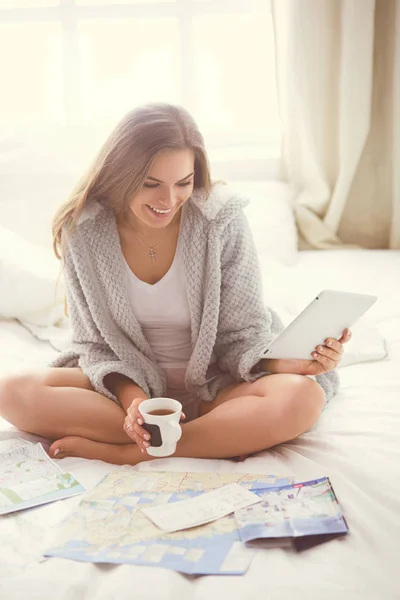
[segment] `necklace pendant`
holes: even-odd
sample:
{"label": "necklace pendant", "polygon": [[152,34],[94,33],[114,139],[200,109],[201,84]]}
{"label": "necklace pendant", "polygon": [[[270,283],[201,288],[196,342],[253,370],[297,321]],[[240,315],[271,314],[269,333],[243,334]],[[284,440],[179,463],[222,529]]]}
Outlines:
{"label": "necklace pendant", "polygon": [[153,249],[154,248],[150,248],[149,250],[149,254],[153,262],[155,262],[156,258],[156,254]]}

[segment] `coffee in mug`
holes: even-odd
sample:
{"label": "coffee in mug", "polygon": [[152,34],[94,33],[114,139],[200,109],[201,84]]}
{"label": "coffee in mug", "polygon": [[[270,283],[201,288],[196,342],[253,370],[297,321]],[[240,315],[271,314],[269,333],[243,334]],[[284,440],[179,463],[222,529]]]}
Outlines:
{"label": "coffee in mug", "polygon": [[176,445],[182,434],[180,423],[182,408],[182,404],[174,399],[166,398],[153,398],[142,402],[139,406],[139,410],[144,422],[143,427],[151,434],[150,445],[147,449],[147,453],[152,456],[159,457],[169,456],[175,453],[176,449]]}

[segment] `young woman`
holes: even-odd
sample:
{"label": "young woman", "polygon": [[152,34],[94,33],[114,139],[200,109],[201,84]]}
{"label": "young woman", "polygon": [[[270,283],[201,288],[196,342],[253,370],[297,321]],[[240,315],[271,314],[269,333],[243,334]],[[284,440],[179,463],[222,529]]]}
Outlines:
{"label": "young woman", "polygon": [[144,106],[127,114],[107,140],[92,167],[55,218],[53,228],[56,251],[62,256],[67,287],[67,304],[73,332],[72,349],[61,354],[50,370],[8,379],[0,385],[0,414],[17,428],[55,440],[49,449],[52,457],[78,456],[120,464],[134,464],[148,459],[149,434],[141,427],[140,403],[148,397],[167,396],[182,401],[186,418],[176,456],[204,458],[229,458],[254,453],[299,436],[316,422],[324,405],[337,391],[337,366],[350,332],[346,330],[339,340],[327,339],[324,346],[318,346],[309,360],[260,360],[260,353],[282,327],[277,315],[263,305],[257,256],[243,209],[246,202],[220,183],[212,185],[203,139],[191,116],[182,108],[162,104]]}

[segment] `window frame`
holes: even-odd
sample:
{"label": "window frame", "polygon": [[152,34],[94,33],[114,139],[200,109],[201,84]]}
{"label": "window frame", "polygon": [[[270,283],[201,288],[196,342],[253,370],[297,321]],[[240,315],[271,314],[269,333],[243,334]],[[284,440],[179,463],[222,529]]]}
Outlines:
{"label": "window frame", "polygon": [[[63,61],[62,65],[65,120],[65,128],[77,131],[88,128],[83,121],[83,103],[80,95],[79,72],[75,67],[78,61],[78,22],[83,19],[95,20],[149,18],[176,18],[178,22],[181,66],[180,78],[182,104],[191,107],[191,95],[193,87],[191,59],[192,51],[191,22],[193,16],[219,14],[245,14],[267,2],[269,0],[176,0],[172,2],[156,2],[147,3],[138,1],[133,4],[116,4],[92,6],[78,5],[75,0],[60,0],[57,6],[25,8],[0,8],[0,23],[16,23],[55,22],[60,23],[62,31]],[[256,144],[251,140],[230,146],[223,145],[222,139],[216,148],[210,147],[210,161],[218,177],[237,180],[244,179],[262,180],[269,179],[280,179],[282,174],[280,149],[274,143]],[[223,157],[225,150],[233,150],[229,159]]]}

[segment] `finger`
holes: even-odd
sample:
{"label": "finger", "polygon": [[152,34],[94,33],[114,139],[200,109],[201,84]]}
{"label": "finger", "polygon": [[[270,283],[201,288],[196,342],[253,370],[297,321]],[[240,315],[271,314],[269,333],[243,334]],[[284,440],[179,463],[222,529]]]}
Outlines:
{"label": "finger", "polygon": [[136,422],[135,424],[134,422],[134,430],[137,436],[143,441],[149,441],[151,437],[150,433]]}
{"label": "finger", "polygon": [[186,416],[182,411],[180,419],[182,420],[186,419]]}
{"label": "finger", "polygon": [[144,428],[139,425],[138,419],[134,420],[129,414],[125,420],[124,428],[127,433],[132,437],[132,435],[143,441],[146,440],[146,441],[150,440],[150,435]]}
{"label": "finger", "polygon": [[315,351],[312,355],[314,359],[318,362],[323,366],[325,371],[330,371],[336,368],[337,364],[337,362],[328,357],[323,355],[316,352]]}
{"label": "finger", "polygon": [[349,341],[351,337],[351,332],[348,328],[344,330],[342,335],[340,339],[339,340],[340,343],[345,343]]}
{"label": "finger", "polygon": [[140,449],[146,449],[150,446],[150,442],[149,441],[142,438],[137,432],[135,428],[132,429],[132,430],[128,432],[131,438],[133,439]]}
{"label": "finger", "polygon": [[125,419],[124,423],[124,427],[125,431],[129,434],[129,432],[133,431],[133,422],[129,419]]}
{"label": "finger", "polygon": [[138,444],[139,439],[138,441],[136,433],[135,431],[131,425],[127,426],[129,425],[124,424],[124,429],[128,436],[137,444]]}
{"label": "finger", "polygon": [[150,445],[151,444],[147,441],[141,441],[143,442],[138,441],[137,444],[141,450],[142,452],[147,451],[147,449]]}
{"label": "finger", "polygon": [[147,452],[147,450],[150,444],[148,443],[150,442],[145,442],[141,441],[141,438],[137,438],[139,439],[134,439],[135,442],[142,453]]}
{"label": "finger", "polygon": [[328,346],[317,346],[316,350],[318,354],[320,354],[325,356],[337,362],[341,361],[341,353],[337,352],[337,351],[327,347]]}
{"label": "finger", "polygon": [[135,431],[136,437],[135,435],[135,440],[137,444],[142,451],[147,449],[150,445],[150,441],[146,439],[144,439]]}
{"label": "finger", "polygon": [[134,424],[131,422],[127,422],[127,420],[124,424],[124,429],[127,434],[135,443],[139,444],[141,439],[137,434],[134,428]]}
{"label": "finger", "polygon": [[141,417],[139,409],[139,405],[144,401],[140,399],[134,399],[127,411],[127,414],[132,416],[134,419]]}
{"label": "finger", "polygon": [[136,410],[132,410],[132,411],[127,413],[125,420],[132,425],[136,423],[140,425],[140,426],[143,425],[144,421],[140,413]]}
{"label": "finger", "polygon": [[142,442],[141,443],[141,438],[139,438],[137,437],[135,432],[133,430],[128,432],[127,432],[129,436],[134,443],[140,447]]}
{"label": "finger", "polygon": [[144,421],[143,417],[140,412],[139,405],[144,400],[138,399],[134,401],[133,401],[127,412],[127,418],[130,418],[133,422],[137,422],[139,425],[143,425]]}
{"label": "finger", "polygon": [[326,347],[328,347],[333,350],[337,352],[338,354],[342,354],[344,350],[342,344],[337,340],[333,338],[328,338],[325,342]]}

